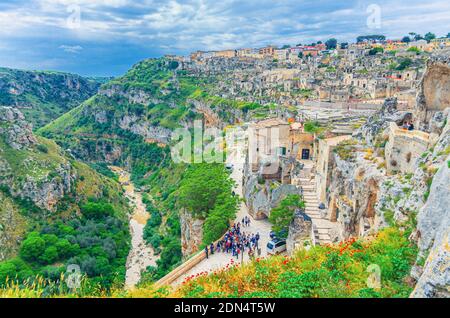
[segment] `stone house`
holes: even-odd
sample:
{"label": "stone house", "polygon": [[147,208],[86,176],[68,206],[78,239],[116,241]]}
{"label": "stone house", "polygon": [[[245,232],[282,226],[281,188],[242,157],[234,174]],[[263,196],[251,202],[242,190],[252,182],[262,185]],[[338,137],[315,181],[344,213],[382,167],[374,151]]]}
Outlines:
{"label": "stone house", "polygon": [[264,170],[267,175],[271,169],[271,173],[276,173],[279,171],[270,163],[277,163],[279,155],[289,156],[291,151],[289,136],[290,136],[290,124],[283,120],[278,118],[270,118],[251,124],[249,127],[249,162],[253,172],[259,171],[261,167],[265,167]]}
{"label": "stone house", "polygon": [[314,139],[314,135],[310,133],[304,131],[303,123],[295,122],[291,124],[290,134],[291,154],[298,160],[307,160],[311,159],[313,153]]}

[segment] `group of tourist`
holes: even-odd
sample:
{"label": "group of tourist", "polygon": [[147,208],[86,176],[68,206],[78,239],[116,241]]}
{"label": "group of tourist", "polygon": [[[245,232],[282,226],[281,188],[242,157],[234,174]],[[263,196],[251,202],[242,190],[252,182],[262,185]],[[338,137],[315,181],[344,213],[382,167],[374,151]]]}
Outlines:
{"label": "group of tourist", "polygon": [[235,224],[230,228],[224,236],[222,240],[219,240],[216,244],[212,243],[208,246],[205,247],[205,254],[207,259],[209,256],[219,252],[226,253],[231,253],[232,256],[238,258],[243,257],[243,253],[247,252],[249,257],[249,258],[253,259],[256,255],[259,256],[261,255],[261,248],[259,247],[260,233],[253,234],[247,233],[241,229],[241,223],[243,227],[249,227],[251,222],[249,217],[245,216],[242,221]]}

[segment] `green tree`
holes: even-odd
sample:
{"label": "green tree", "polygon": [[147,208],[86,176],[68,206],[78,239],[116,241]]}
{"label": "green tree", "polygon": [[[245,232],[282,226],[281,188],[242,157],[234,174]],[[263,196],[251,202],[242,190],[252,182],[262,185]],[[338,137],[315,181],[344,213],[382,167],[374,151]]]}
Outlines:
{"label": "green tree", "polygon": [[328,50],[335,49],[336,49],[337,45],[337,40],[334,38],[330,38],[332,39],[328,39],[325,43],[326,47]]}
{"label": "green tree", "polygon": [[204,163],[191,165],[186,172],[180,185],[179,192],[179,201],[181,206],[185,208],[195,216],[205,219],[209,211],[215,207],[218,198],[220,194],[225,193],[231,194],[234,182],[229,176],[222,164],[209,164]]}
{"label": "green tree", "polygon": [[58,255],[57,247],[55,246],[50,246],[46,248],[44,252],[39,258],[40,261],[45,264],[51,264],[57,260],[59,256]]}
{"label": "green tree", "polygon": [[213,210],[211,210],[203,226],[203,241],[206,245],[220,238],[226,231],[230,225],[229,221],[235,217],[235,213],[237,209],[238,205],[238,201],[237,197],[229,195],[228,193],[224,193],[220,195],[216,204]]}
{"label": "green tree", "polygon": [[270,215],[269,220],[273,226],[273,230],[278,233],[287,233],[289,225],[293,219],[295,210],[299,208],[302,209],[306,206],[300,195],[295,194],[291,194],[284,198],[276,208],[272,209]]}
{"label": "green tree", "polygon": [[428,42],[429,42],[437,37],[436,36],[434,33],[429,32],[425,34],[424,39]]}
{"label": "green tree", "polygon": [[413,46],[407,49],[408,52],[416,52],[414,53],[418,54],[420,53],[420,49],[415,46]]}
{"label": "green tree", "polygon": [[77,255],[80,249],[79,245],[77,244],[72,244],[66,239],[59,239],[57,243],[55,245],[57,249],[58,255],[62,258],[68,258]]}
{"label": "green tree", "polygon": [[97,202],[89,202],[87,203],[81,207],[81,211],[84,216],[89,219],[100,219],[105,217],[114,215],[114,209],[111,204],[107,203]]}
{"label": "green tree", "polygon": [[396,70],[404,70],[410,66],[411,66],[412,62],[413,61],[409,58],[404,58],[406,59],[402,59],[399,64],[396,68]]}
{"label": "green tree", "polygon": [[404,36],[401,41],[401,42],[406,43],[412,42],[411,41],[411,40],[409,36]]}
{"label": "green tree", "polygon": [[25,239],[22,244],[20,250],[20,256],[25,260],[32,262],[39,260],[39,257],[44,253],[45,249],[45,240],[38,236],[40,235],[35,235],[34,232]]}
{"label": "green tree", "polygon": [[369,52],[369,56],[370,55],[372,56],[377,54],[378,53],[383,53],[384,51],[385,50],[381,47],[376,47],[372,48]]}
{"label": "green tree", "polygon": [[0,263],[0,287],[5,283],[6,279],[12,280],[16,278],[20,281],[25,279],[33,275],[33,272],[29,265],[25,263],[22,259],[18,258],[14,258]]}

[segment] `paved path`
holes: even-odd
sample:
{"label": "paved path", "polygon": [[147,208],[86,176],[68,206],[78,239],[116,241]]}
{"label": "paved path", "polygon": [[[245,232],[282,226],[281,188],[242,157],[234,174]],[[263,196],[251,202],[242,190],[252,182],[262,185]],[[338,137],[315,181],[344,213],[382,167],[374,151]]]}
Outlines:
{"label": "paved path", "polygon": [[[238,259],[230,254],[219,252],[209,256],[209,258],[204,260],[172,283],[172,286],[180,285],[187,277],[203,272],[211,272],[225,267],[233,259],[236,264],[237,261],[241,263],[241,255]],[[235,222],[241,222],[242,218],[247,215],[251,219],[251,223],[249,227],[241,227],[241,231],[248,233],[255,233],[259,232],[260,236],[259,246],[261,247],[261,257],[267,256],[266,247],[269,240],[269,234],[271,230],[271,225],[268,220],[254,220],[248,212],[246,204],[242,202],[236,217]],[[242,197],[242,189],[244,154],[238,150],[245,148],[241,144],[241,148],[231,149],[227,162],[233,164],[234,166],[231,176],[236,181],[235,193]],[[243,259],[244,263],[249,261],[248,253],[245,251]]]}
{"label": "paved path", "polygon": [[141,277],[141,273],[149,266],[156,266],[156,261],[157,257],[154,255],[154,251],[152,247],[146,243],[143,237],[143,231],[148,218],[150,217],[142,200],[141,193],[135,191],[134,185],[130,181],[130,174],[126,171],[119,167],[111,166],[111,170],[119,175],[119,181],[125,191],[125,196],[129,199],[133,209],[133,213],[129,219],[129,225],[131,237],[131,247],[126,264],[126,270],[125,287],[128,289],[133,288],[139,281]]}

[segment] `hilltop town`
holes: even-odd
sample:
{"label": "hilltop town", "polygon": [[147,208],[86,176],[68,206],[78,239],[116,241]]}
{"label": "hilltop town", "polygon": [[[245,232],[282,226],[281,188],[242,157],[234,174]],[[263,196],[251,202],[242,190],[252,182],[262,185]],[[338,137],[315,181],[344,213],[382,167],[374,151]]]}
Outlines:
{"label": "hilltop town", "polygon": [[400,107],[411,107],[415,97],[415,86],[423,73],[425,59],[431,54],[450,47],[450,38],[433,38],[428,41],[420,37],[406,37],[401,40],[389,40],[382,36],[359,37],[357,43],[339,43],[334,39],[309,45],[285,46],[281,49],[272,46],[256,49],[251,48],[219,51],[197,51],[187,57],[167,56],[181,63],[183,69],[204,74],[220,74],[225,78],[221,85],[215,88],[222,96],[265,103],[273,102],[282,105],[299,105],[306,101],[316,101],[336,103],[332,106],[346,108],[363,104],[381,104],[385,98],[397,97]]}

